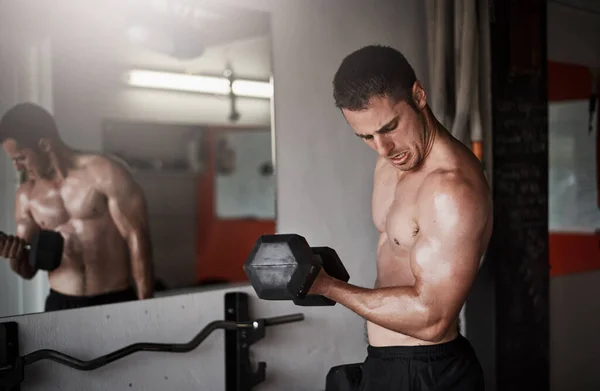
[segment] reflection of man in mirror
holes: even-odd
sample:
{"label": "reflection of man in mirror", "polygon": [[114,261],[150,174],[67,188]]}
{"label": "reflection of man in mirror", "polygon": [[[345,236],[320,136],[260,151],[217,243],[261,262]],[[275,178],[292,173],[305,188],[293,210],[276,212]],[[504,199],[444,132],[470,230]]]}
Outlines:
{"label": "reflection of man in mirror", "polygon": [[[42,108],[25,102],[10,109],[0,120],[0,142],[18,171],[26,173],[26,178],[17,191],[15,208],[16,236],[10,236],[0,242],[0,256],[8,258],[12,269],[25,279],[32,279],[38,270],[29,264],[24,247],[38,229],[60,231],[65,241],[60,267],[48,273],[51,291],[46,300],[46,311],[74,308],[148,298],[153,296],[154,273],[145,196],[128,171],[119,163],[103,155],[74,151],[61,140],[54,118]],[[133,288],[131,278],[136,282]]]}

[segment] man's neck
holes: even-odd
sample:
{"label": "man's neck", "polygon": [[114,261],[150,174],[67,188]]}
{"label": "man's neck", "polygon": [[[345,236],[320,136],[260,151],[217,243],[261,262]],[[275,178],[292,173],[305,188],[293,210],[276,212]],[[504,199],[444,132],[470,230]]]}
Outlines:
{"label": "man's neck", "polygon": [[63,144],[58,144],[50,155],[50,163],[48,171],[42,176],[46,179],[53,180],[57,180],[61,181],[65,179],[69,171],[74,165],[74,159],[77,153]]}
{"label": "man's neck", "polygon": [[438,134],[440,129],[439,126],[439,122],[430,120],[431,118],[426,117],[424,135],[424,143],[425,149],[424,147],[423,161],[429,156],[432,150]]}
{"label": "man's neck", "polygon": [[423,114],[422,112],[424,126],[423,139],[423,143],[424,147],[423,154],[422,158],[416,169],[422,167],[425,162],[430,155],[437,140],[440,132],[443,131],[443,126],[436,119],[428,107]]}

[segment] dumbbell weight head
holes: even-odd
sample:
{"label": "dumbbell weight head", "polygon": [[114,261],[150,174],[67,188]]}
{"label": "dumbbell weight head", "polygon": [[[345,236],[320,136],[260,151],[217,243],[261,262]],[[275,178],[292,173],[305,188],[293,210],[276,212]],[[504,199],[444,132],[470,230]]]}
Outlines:
{"label": "dumbbell weight head", "polygon": [[64,245],[64,238],[58,231],[38,230],[33,236],[29,244],[29,257],[28,257],[30,265],[36,269],[51,271],[57,269],[60,265],[62,257]]}
{"label": "dumbbell weight head", "polygon": [[302,276],[306,276],[310,274],[312,266],[312,252],[309,245],[303,237],[293,234],[281,234],[279,235],[263,235],[257,241],[243,267],[259,298],[267,300],[293,300],[297,294],[296,289],[287,289],[295,274],[296,276],[295,282]]}
{"label": "dumbbell weight head", "polygon": [[302,236],[295,234],[281,234],[279,235],[263,235],[257,241],[255,246],[244,265],[244,269],[257,294],[261,299],[270,300],[293,300],[295,304],[303,306],[327,306],[336,305],[334,301],[318,295],[307,295],[319,272],[322,267],[329,275],[344,281],[349,281],[349,276],[335,251],[327,247],[319,247],[311,248]]}

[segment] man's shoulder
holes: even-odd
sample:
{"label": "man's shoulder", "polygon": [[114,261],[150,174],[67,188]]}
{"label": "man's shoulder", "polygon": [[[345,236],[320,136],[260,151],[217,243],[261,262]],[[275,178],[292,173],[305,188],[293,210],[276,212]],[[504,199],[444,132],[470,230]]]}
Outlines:
{"label": "man's shoulder", "polygon": [[89,184],[101,191],[105,192],[110,190],[127,186],[135,182],[131,172],[126,165],[111,157],[103,154],[95,153],[86,153],[78,156],[78,167],[83,173],[85,177],[89,179]]}
{"label": "man's shoulder", "polygon": [[452,202],[457,205],[461,205],[471,209],[473,203],[477,204],[486,203],[489,199],[489,188],[485,182],[485,178],[480,178],[476,175],[460,168],[440,168],[430,172],[424,179],[420,189],[419,199],[427,199],[435,202],[444,199]]}
{"label": "man's shoulder", "polygon": [[31,180],[27,180],[20,184],[20,185],[17,190],[16,195],[17,199],[22,203],[28,201],[29,201],[30,197],[31,197],[31,193],[35,185],[35,181]]}
{"label": "man's shoulder", "polygon": [[438,168],[431,171],[425,176],[421,187],[430,190],[434,189],[440,192],[453,191],[460,187],[469,183],[469,179],[459,168]]}
{"label": "man's shoulder", "polygon": [[374,172],[374,176],[376,180],[387,177],[396,177],[397,171],[389,162],[386,158],[379,156],[376,162]]}
{"label": "man's shoulder", "polygon": [[429,230],[438,234],[452,237],[480,235],[487,228],[492,212],[492,204],[491,197],[485,189],[468,175],[458,170],[436,170],[428,175],[421,187],[417,198],[418,218],[418,225],[425,230]]}
{"label": "man's shoulder", "polygon": [[129,168],[125,162],[112,156],[96,153],[87,153],[78,155],[78,163],[79,167],[88,171],[92,174],[103,175],[118,174],[122,174],[123,171],[128,172]]}

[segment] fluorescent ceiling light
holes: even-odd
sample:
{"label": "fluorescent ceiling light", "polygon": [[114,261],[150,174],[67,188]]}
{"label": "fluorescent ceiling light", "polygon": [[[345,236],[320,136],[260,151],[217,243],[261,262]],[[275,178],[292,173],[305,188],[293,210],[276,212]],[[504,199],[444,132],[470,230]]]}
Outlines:
{"label": "fluorescent ceiling light", "polygon": [[266,82],[246,80],[234,80],[230,89],[230,84],[228,78],[210,76],[192,75],[177,73],[143,70],[130,70],[126,76],[126,82],[130,85],[136,87],[161,89],[223,95],[228,95],[232,90],[235,95],[240,96],[260,98],[271,98],[273,93],[273,88],[270,82]]}
{"label": "fluorescent ceiling light", "polygon": [[245,80],[234,80],[232,84],[232,89],[234,94],[240,96],[249,96],[265,98],[271,98],[273,93],[273,88],[270,82],[265,82]]}

